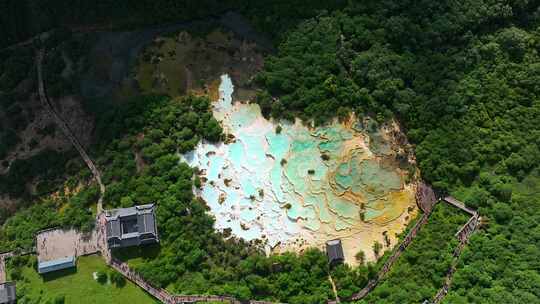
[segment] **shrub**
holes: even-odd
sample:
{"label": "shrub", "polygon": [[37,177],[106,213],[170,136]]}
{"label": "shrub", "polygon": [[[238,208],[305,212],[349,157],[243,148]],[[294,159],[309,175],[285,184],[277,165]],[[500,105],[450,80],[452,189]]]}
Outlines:
{"label": "shrub", "polygon": [[54,298],[53,303],[56,304],[64,304],[65,302],[65,296],[63,295],[58,295]]}
{"label": "shrub", "polygon": [[126,285],[126,281],[123,275],[116,271],[112,270],[109,273],[109,277],[110,281],[118,287],[123,287]]}
{"label": "shrub", "polygon": [[96,273],[96,280],[101,284],[105,284],[107,281],[107,277],[106,273],[99,271],[97,272]]}

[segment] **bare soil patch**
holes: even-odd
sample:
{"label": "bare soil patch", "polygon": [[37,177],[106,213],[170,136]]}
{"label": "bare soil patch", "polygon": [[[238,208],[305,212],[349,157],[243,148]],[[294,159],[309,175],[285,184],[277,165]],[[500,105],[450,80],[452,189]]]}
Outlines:
{"label": "bare soil patch", "polygon": [[36,243],[39,262],[49,261],[72,256],[78,257],[79,256],[92,254],[99,251],[98,244],[98,239],[96,230],[86,234],[77,231],[72,229],[68,230],[58,229],[44,230],[36,235]]}

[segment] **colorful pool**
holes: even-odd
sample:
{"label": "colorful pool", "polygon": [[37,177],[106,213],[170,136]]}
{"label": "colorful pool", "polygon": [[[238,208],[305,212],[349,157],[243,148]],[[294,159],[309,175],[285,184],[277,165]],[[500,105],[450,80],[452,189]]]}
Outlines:
{"label": "colorful pool", "polygon": [[322,246],[326,240],[340,238],[344,242],[347,262],[354,264],[353,255],[362,249],[370,260],[374,258],[370,250],[374,240],[383,243],[383,233],[390,235],[389,240],[393,243],[396,233],[401,231],[414,212],[414,184],[405,184],[404,173],[397,166],[384,160],[384,154],[392,153],[391,144],[384,142],[383,130],[378,132],[377,149],[373,149],[372,140],[366,131],[354,119],[346,123],[335,122],[323,127],[309,128],[298,121],[294,123],[269,121],[262,116],[258,105],[232,101],[234,86],[229,75],[222,75],[219,90],[220,99],[214,103],[214,116],[221,121],[225,132],[234,136],[233,142],[216,144],[205,142],[199,143],[195,150],[183,156],[183,160],[203,171],[203,187],[196,191],[207,203],[216,219],[215,228],[249,241],[257,239],[262,241],[268,251],[301,250],[310,246]]}

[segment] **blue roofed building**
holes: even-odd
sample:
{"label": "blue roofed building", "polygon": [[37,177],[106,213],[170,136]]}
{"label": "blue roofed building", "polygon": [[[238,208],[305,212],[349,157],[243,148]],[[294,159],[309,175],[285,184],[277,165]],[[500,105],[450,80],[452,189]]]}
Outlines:
{"label": "blue roofed building", "polygon": [[76,267],[76,261],[78,256],[93,254],[99,252],[98,239],[98,234],[96,229],[85,233],[72,229],[51,228],[40,231],[36,236],[36,249],[38,257],[38,272],[42,274],[67,268]]}
{"label": "blue roofed building", "polygon": [[76,267],[76,260],[75,256],[69,256],[71,257],[67,257],[48,261],[38,261],[38,271],[41,275],[42,274],[59,270],[74,267]]}

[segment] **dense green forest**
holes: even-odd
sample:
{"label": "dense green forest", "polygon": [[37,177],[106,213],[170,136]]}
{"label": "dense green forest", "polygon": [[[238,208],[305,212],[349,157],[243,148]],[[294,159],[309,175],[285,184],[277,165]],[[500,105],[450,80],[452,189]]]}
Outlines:
{"label": "dense green forest", "polygon": [[[8,51],[0,52],[0,118],[2,118],[0,122],[0,159],[4,159],[11,149],[20,142],[18,132],[24,129],[32,118],[25,110],[26,100],[29,94],[21,90],[17,90],[17,85],[27,78],[30,73],[32,61],[33,61],[32,53],[30,49],[26,49],[18,52],[12,52]],[[6,164],[0,164],[2,167]]]}
{"label": "dense green forest", "polygon": [[[518,2],[488,1],[370,1],[350,5],[344,10],[309,20],[290,32],[280,45],[278,54],[269,58],[258,80],[267,89],[257,98],[267,115],[289,118],[294,115],[322,123],[337,114],[342,115],[352,111],[371,115],[381,121],[396,116],[406,129],[409,138],[416,147],[416,155],[423,177],[439,189],[454,194],[479,211],[484,220],[484,230],[474,236],[458,268],[455,284],[446,301],[450,303],[516,303],[539,302],[540,267],[531,257],[540,255],[539,233],[536,224],[540,211],[538,175],[540,155],[539,129],[540,113],[538,78],[540,36],[538,30],[538,3],[531,1]],[[383,285],[370,296],[369,303],[385,302],[388,295],[403,294],[403,284],[391,284],[394,280],[412,278],[434,259],[431,253],[418,251],[413,246],[408,254],[418,254],[423,263],[411,262],[408,271],[394,271]],[[402,302],[418,301],[417,292],[411,292]],[[432,283],[440,284],[439,278],[432,278]],[[274,102],[269,96],[280,97]]]}
{"label": "dense green forest", "polygon": [[[321,303],[331,296],[331,289],[327,277],[329,271],[325,254],[315,249],[301,256],[293,254],[267,257],[256,243],[250,244],[231,238],[224,240],[224,236],[213,229],[213,220],[206,212],[206,205],[193,195],[192,186],[200,186],[200,182],[193,169],[184,163],[179,163],[178,152],[183,153],[192,150],[201,138],[213,141],[222,140],[222,130],[210,111],[209,98],[188,96],[179,100],[171,100],[167,97],[147,96],[134,99],[123,107],[107,111],[120,124],[110,126],[106,132],[120,135],[102,148],[97,161],[104,170],[103,179],[107,186],[105,204],[109,207],[123,207],[154,202],[159,206],[157,213],[160,232],[160,246],[154,250],[141,250],[134,254],[132,250],[120,250],[112,253],[127,261],[142,275],[157,286],[165,287],[175,292],[185,294],[199,294],[203,293],[232,295],[241,299],[267,299],[298,303]],[[366,280],[367,270],[362,279],[349,269],[344,269],[344,274],[351,277],[357,289]],[[136,155],[141,158],[137,162]]]}
{"label": "dense green forest", "polygon": [[35,233],[43,229],[55,227],[75,228],[86,232],[90,231],[94,227],[95,219],[95,213],[92,209],[92,205],[96,202],[99,193],[97,187],[88,187],[73,195],[60,194],[57,198],[48,198],[38,202],[27,208],[18,212],[7,220],[3,225],[0,237],[0,250],[3,252],[20,249],[30,249],[34,245],[35,237]]}
{"label": "dense green forest", "polygon": [[231,10],[239,11],[252,20],[255,26],[274,38],[278,37],[296,24],[301,20],[315,16],[321,12],[341,8],[347,4],[345,0],[328,1],[276,0],[201,0],[195,1],[147,0],[135,1],[123,0],[119,1],[105,0],[92,1],[86,0],[78,0],[67,5],[65,0],[7,0],[0,3],[0,10],[2,14],[0,21],[0,48],[22,41],[42,32],[61,27],[84,30],[89,29],[132,29],[137,27],[178,23],[212,17],[218,17],[224,13]]}
{"label": "dense green forest", "polygon": [[[117,2],[64,6],[60,1],[27,1],[18,6],[13,0],[2,3],[11,14],[1,20],[5,38],[0,45],[8,45],[45,29],[70,24],[108,24],[114,28],[183,21],[212,15],[233,8],[248,14],[258,29],[268,33],[276,43],[279,51],[266,59],[264,70],[255,79],[262,89],[257,99],[265,115],[287,119],[297,116],[321,124],[336,116],[344,116],[351,112],[372,116],[381,122],[395,118],[401,123],[415,149],[422,176],[439,190],[450,193],[478,210],[482,218],[482,226],[460,258],[453,285],[444,303],[538,303],[540,298],[540,228],[540,101],[540,54],[539,10],[537,1],[404,1],[387,0],[383,1],[304,2],[266,1],[262,4],[209,1],[187,2],[143,1],[129,7]],[[92,152],[103,171],[107,187],[106,202],[109,207],[152,202],[159,203],[158,220],[163,244],[138,261],[130,252],[116,252],[152,282],[177,292],[227,294],[242,298],[268,299],[296,303],[321,303],[332,296],[325,256],[321,251],[265,257],[257,245],[230,239],[226,241],[212,229],[212,218],[205,213],[204,204],[193,197],[191,186],[200,184],[194,171],[178,161],[177,153],[191,150],[200,139],[220,140],[222,131],[208,110],[209,102],[206,98],[186,97],[179,101],[163,96],[145,96],[132,99],[129,103],[97,112],[96,138],[100,139]],[[429,223],[398,262],[387,278],[362,303],[416,303],[430,298],[441,284],[454,240],[450,238],[464,217],[438,206]],[[6,221],[0,235],[2,249],[31,246],[33,232],[45,227],[59,225],[90,229],[92,187],[78,195],[57,201],[47,201],[24,210]],[[344,265],[332,270],[341,297],[346,298],[366,284],[380,263],[351,269]],[[22,52],[16,59],[2,63],[5,70],[17,81],[19,73],[31,73]],[[13,106],[17,97],[1,93],[1,103],[15,113],[22,113]],[[2,142],[17,142],[16,135],[2,129]],[[43,12],[43,18],[34,23],[28,21],[38,10]],[[0,85],[12,88],[17,84],[3,81]]]}

